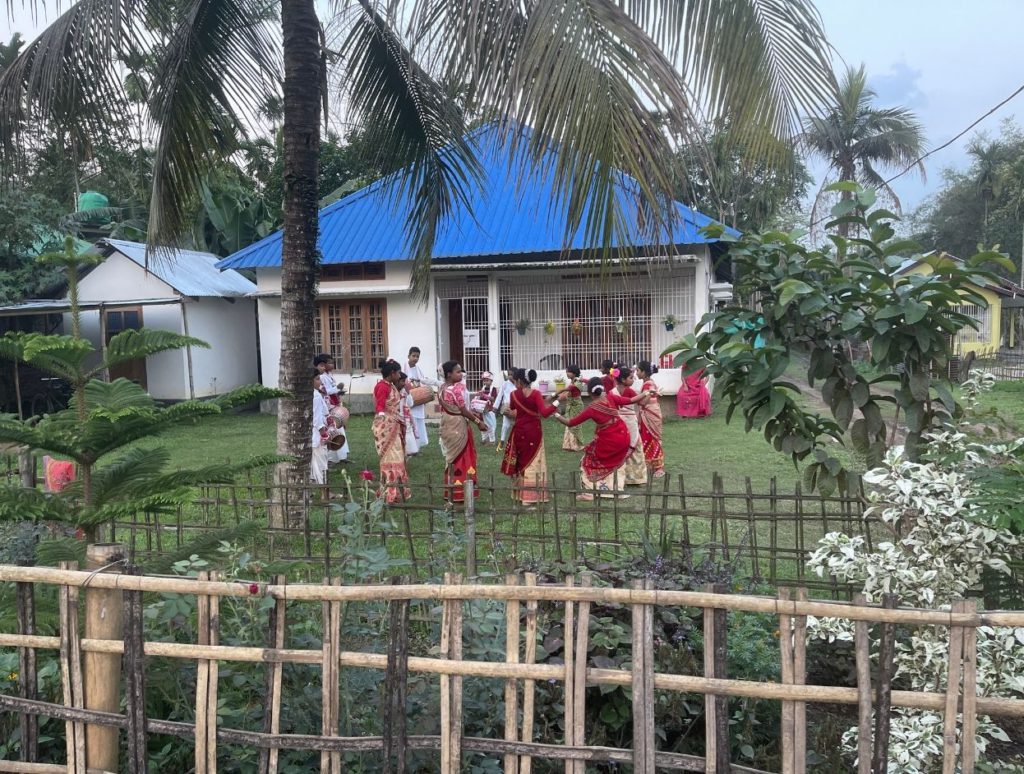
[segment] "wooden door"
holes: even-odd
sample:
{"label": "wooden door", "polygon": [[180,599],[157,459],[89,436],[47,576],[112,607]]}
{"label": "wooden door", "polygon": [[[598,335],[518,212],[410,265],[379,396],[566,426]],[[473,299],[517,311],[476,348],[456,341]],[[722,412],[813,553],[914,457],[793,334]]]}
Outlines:
{"label": "wooden door", "polygon": [[[143,324],[141,307],[126,308],[104,310],[105,340],[105,346],[116,335],[126,330],[137,330],[142,328]],[[121,363],[109,369],[109,377],[111,381],[118,378],[124,378],[136,382],[147,389],[146,365],[144,357]]]}
{"label": "wooden door", "polygon": [[464,353],[463,338],[463,315],[462,298],[448,300],[449,344],[449,351],[447,359],[453,360],[465,366],[463,362]]}

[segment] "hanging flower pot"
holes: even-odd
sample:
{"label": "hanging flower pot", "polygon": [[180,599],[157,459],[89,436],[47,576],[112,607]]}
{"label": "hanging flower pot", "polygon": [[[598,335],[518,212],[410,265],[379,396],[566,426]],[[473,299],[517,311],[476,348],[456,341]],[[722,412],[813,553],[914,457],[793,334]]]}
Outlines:
{"label": "hanging flower pot", "polygon": [[554,335],[556,331],[556,327],[554,321],[550,319],[544,324],[544,331],[545,335],[550,337]]}
{"label": "hanging flower pot", "polygon": [[514,326],[519,335],[525,335],[531,326],[531,321],[526,318],[522,318],[516,322]]}
{"label": "hanging flower pot", "polygon": [[673,331],[678,322],[677,318],[674,315],[670,314],[664,317],[662,322],[663,322],[666,331]]}
{"label": "hanging flower pot", "polygon": [[574,336],[578,337],[582,335],[583,329],[582,323],[579,318],[575,318],[572,322],[570,327],[571,331]]}
{"label": "hanging flower pot", "polygon": [[627,329],[624,319],[621,315],[614,325],[615,332],[620,336],[624,336]]}

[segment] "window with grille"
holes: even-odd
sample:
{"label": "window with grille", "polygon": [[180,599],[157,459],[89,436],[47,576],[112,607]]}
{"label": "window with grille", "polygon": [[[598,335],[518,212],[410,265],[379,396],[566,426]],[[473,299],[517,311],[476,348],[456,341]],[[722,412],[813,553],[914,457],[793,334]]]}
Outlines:
{"label": "window with grille", "polygon": [[349,301],[322,301],[318,305],[314,321],[314,331],[317,351],[330,354],[334,359],[337,370],[350,373],[374,370],[378,362],[387,356],[387,308],[385,299],[362,299]]}
{"label": "window with grille", "polygon": [[972,304],[965,304],[954,307],[954,311],[970,317],[976,321],[978,327],[965,326],[957,335],[957,343],[962,344],[988,344],[991,339],[991,308]]}
{"label": "window with grille", "polygon": [[[692,268],[686,267],[669,272],[625,272],[610,278],[554,273],[550,276],[502,280],[499,285],[501,367],[513,366],[556,371],[574,363],[585,369],[596,369],[605,358],[631,363],[652,358],[695,328],[695,276]],[[673,330],[666,329],[665,320],[670,314],[674,321]]]}

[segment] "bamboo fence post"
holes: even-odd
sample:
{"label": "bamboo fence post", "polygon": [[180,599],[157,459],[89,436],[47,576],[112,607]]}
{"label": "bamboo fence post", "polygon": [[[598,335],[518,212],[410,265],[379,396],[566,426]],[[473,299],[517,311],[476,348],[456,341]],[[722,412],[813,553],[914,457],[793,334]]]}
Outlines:
{"label": "bamboo fence post", "polygon": [[[117,655],[86,653],[83,666],[85,708],[117,713],[120,706],[121,660]],[[116,589],[93,588],[86,586],[84,633],[86,639],[123,640],[123,622],[124,594]],[[117,769],[119,754],[119,729],[90,724],[86,728],[87,763],[89,767],[110,771]],[[124,547],[117,544],[90,544],[86,550],[86,569],[96,572],[120,573],[119,565],[124,555]]]}
{"label": "bamboo fence post", "polygon": [[[731,767],[730,760],[728,725],[728,698],[709,692],[705,694],[706,757],[705,770],[710,774],[727,774]],[[704,672],[706,678],[724,678],[726,674],[727,630],[726,610],[711,607],[704,607]],[[706,584],[705,593],[724,594],[728,589],[722,584]]]}
{"label": "bamboo fence post", "polygon": [[[441,774],[459,774],[461,766],[462,709],[462,677],[458,675],[442,675],[440,680],[441,694]],[[460,662],[462,655],[462,599],[446,599],[443,606],[441,640],[441,657]],[[459,585],[463,580],[459,574],[449,572],[444,575],[445,585]]]}
{"label": "bamboo fence post", "polygon": [[[269,707],[265,709],[263,732],[275,735],[280,732],[280,721],[281,715],[283,664],[279,661],[270,661],[267,668],[266,691]],[[283,649],[285,644],[286,601],[278,596],[269,614],[268,629],[268,647],[277,650]],[[261,749],[259,765],[259,774],[278,774],[279,750],[273,747]],[[275,585],[284,586],[287,581],[286,575],[275,575],[274,580]]]}
{"label": "bamboo fence post", "polygon": [[[963,692],[961,740],[962,761],[961,774],[974,774],[977,756],[976,749],[977,717],[977,626],[963,627],[964,646],[963,651]],[[973,600],[965,600],[962,604],[962,612],[972,615],[976,614],[977,603]]]}
{"label": "bamboo fence post", "polygon": [[[961,685],[961,661],[963,653],[963,627],[954,625],[948,628],[949,647],[948,653],[947,685],[943,718],[943,774],[954,774],[957,767],[957,719]],[[952,603],[951,611],[955,613],[964,613],[963,602],[958,600]]]}
{"label": "bamboo fence post", "polygon": [[[575,722],[574,682],[575,674],[574,651],[574,631],[575,631],[573,602],[567,599],[564,604],[563,632],[564,652],[564,733],[566,745],[571,745],[574,736]],[[575,761],[566,759],[564,767],[565,774],[576,774]],[[565,587],[571,589],[574,585],[574,578],[568,575],[565,579]]]}
{"label": "bamboo fence post", "polygon": [[471,579],[477,577],[476,527],[475,488],[472,479],[467,479],[464,485],[464,511],[466,542],[466,576]]}
{"label": "bamboo fence post", "polygon": [[[340,601],[324,601],[322,605],[323,623],[323,633],[321,653],[322,677],[322,735],[328,737],[338,736],[339,724],[340,686],[339,681],[340,659]],[[321,773],[326,774],[341,774],[340,752],[323,750],[321,754]],[[324,578],[324,585],[340,586],[340,579],[329,580]]]}
{"label": "bamboo fence post", "polygon": [[[515,599],[508,599],[506,603],[506,663],[519,663],[520,641],[520,601]],[[516,678],[507,678],[505,686],[504,698],[505,704],[505,715],[504,738],[508,741],[518,741],[518,687]],[[518,756],[508,752],[504,757],[504,774],[518,774],[519,766]],[[505,579],[506,585],[513,586],[518,585],[518,577],[514,574],[508,574]]]}
{"label": "bamboo fence post", "polygon": [[[585,724],[586,712],[585,707],[586,673],[588,661],[589,639],[590,602],[583,601],[578,603],[574,651],[575,661],[572,696],[574,720],[571,745],[581,747],[585,746]],[[587,588],[592,586],[593,579],[591,573],[583,573],[580,584]],[[585,774],[585,762],[581,760],[574,761],[576,774]],[[567,631],[566,638],[572,635]]]}
{"label": "bamboo fence post", "polygon": [[[142,591],[125,591],[124,659],[127,752],[128,770],[133,774],[145,774],[148,770],[148,757],[145,709],[145,672]],[[128,570],[130,575],[140,575],[139,568],[135,567]]]}
{"label": "bamboo fence post", "polygon": [[[388,660],[385,681],[385,701],[383,723],[383,740],[384,774],[404,774],[406,767],[407,736],[406,707],[408,676],[408,647],[409,599],[392,600],[389,604]],[[402,583],[403,579],[395,578],[395,584]]]}
{"label": "bamboo fence post", "polygon": [[[36,634],[35,619],[35,605],[34,584],[19,581],[16,585],[17,603],[18,631],[20,635],[31,636]],[[37,699],[37,684],[36,653],[34,648],[23,647],[19,649],[19,694],[23,699],[33,700]],[[25,762],[37,762],[39,757],[38,752],[38,716],[24,713],[19,716],[19,728],[22,742],[20,759]]]}
{"label": "bamboo fence post", "polygon": [[[534,664],[536,660],[537,632],[537,599],[529,599],[526,604],[526,627],[524,661],[528,665]],[[535,687],[535,681],[531,679],[525,679],[523,685],[523,705],[521,739],[525,743],[533,743],[533,730]],[[520,774],[531,774],[532,758],[528,755],[520,755]],[[536,573],[526,573],[524,577],[525,586],[536,586],[537,578]]]}
{"label": "bamboo fence post", "polygon": [[[781,738],[780,742],[782,774],[794,774],[794,742],[796,717],[794,701],[783,701],[781,708]],[[781,680],[783,685],[788,686],[794,684],[794,671],[792,617],[788,615],[779,615],[779,637],[781,656]],[[779,601],[789,601],[791,596],[789,588],[783,588],[778,591]]]}
{"label": "bamboo fence post", "polygon": [[[84,708],[78,614],[78,586],[61,585],[59,593],[60,637],[60,654],[63,700],[65,707]],[[67,770],[69,774],[86,774],[86,760],[85,725],[77,721],[66,721],[66,732]],[[59,567],[63,570],[77,570],[77,563],[62,562]]]}
{"label": "bamboo fence post", "polygon": [[[872,703],[869,622],[858,620],[855,624],[855,646],[858,704],[858,774],[871,774],[872,726]],[[854,605],[868,605],[867,597],[863,594],[858,594],[854,600]]]}
{"label": "bamboo fence post", "polygon": [[[647,604],[632,605],[632,698],[633,720],[633,766],[635,772],[653,772],[655,768],[654,676],[653,629],[653,608]],[[632,586],[636,589],[652,589],[651,580],[634,580]],[[584,771],[581,765],[580,774]]]}
{"label": "bamboo fence post", "polygon": [[[793,758],[794,769],[799,774],[803,774],[806,770],[807,731],[806,724],[806,703],[798,700],[794,705],[794,722],[795,728]],[[793,673],[794,683],[799,686],[806,685],[806,639],[807,617],[799,614],[795,619],[793,647],[794,668]],[[800,602],[806,602],[808,597],[806,588],[797,588],[796,593],[796,599]]]}
{"label": "bamboo fence post", "polygon": [[[872,774],[887,774],[888,766],[888,752],[890,732],[892,688],[891,683],[894,675],[895,645],[895,626],[887,621],[882,627],[879,650],[879,677],[876,702],[874,745],[872,761]],[[884,594],[881,607],[886,610],[894,609],[898,603],[897,596],[890,594]]]}
{"label": "bamboo fence post", "polygon": [[[217,710],[218,696],[217,685],[219,668],[217,659],[197,659],[196,719],[195,746],[196,774],[217,774]],[[218,595],[197,594],[198,635],[199,645],[219,645],[219,599]],[[216,582],[216,572],[199,572],[196,580]]]}

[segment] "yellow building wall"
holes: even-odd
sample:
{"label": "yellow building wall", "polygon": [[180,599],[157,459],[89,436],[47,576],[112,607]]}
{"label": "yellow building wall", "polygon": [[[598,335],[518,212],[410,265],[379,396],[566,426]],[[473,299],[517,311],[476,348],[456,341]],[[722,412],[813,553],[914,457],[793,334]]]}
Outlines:
{"label": "yellow building wall", "polygon": [[[971,285],[972,290],[985,298],[988,304],[989,327],[988,334],[979,341],[967,341],[959,340],[954,343],[954,351],[962,355],[972,352],[979,356],[983,354],[998,351],[1001,341],[1001,314],[1002,296],[987,288]],[[932,267],[926,263],[922,262],[907,269],[903,274],[929,274],[933,272]],[[982,331],[966,330],[967,337],[973,339],[977,337],[981,337]],[[957,339],[964,339],[963,332]]]}

